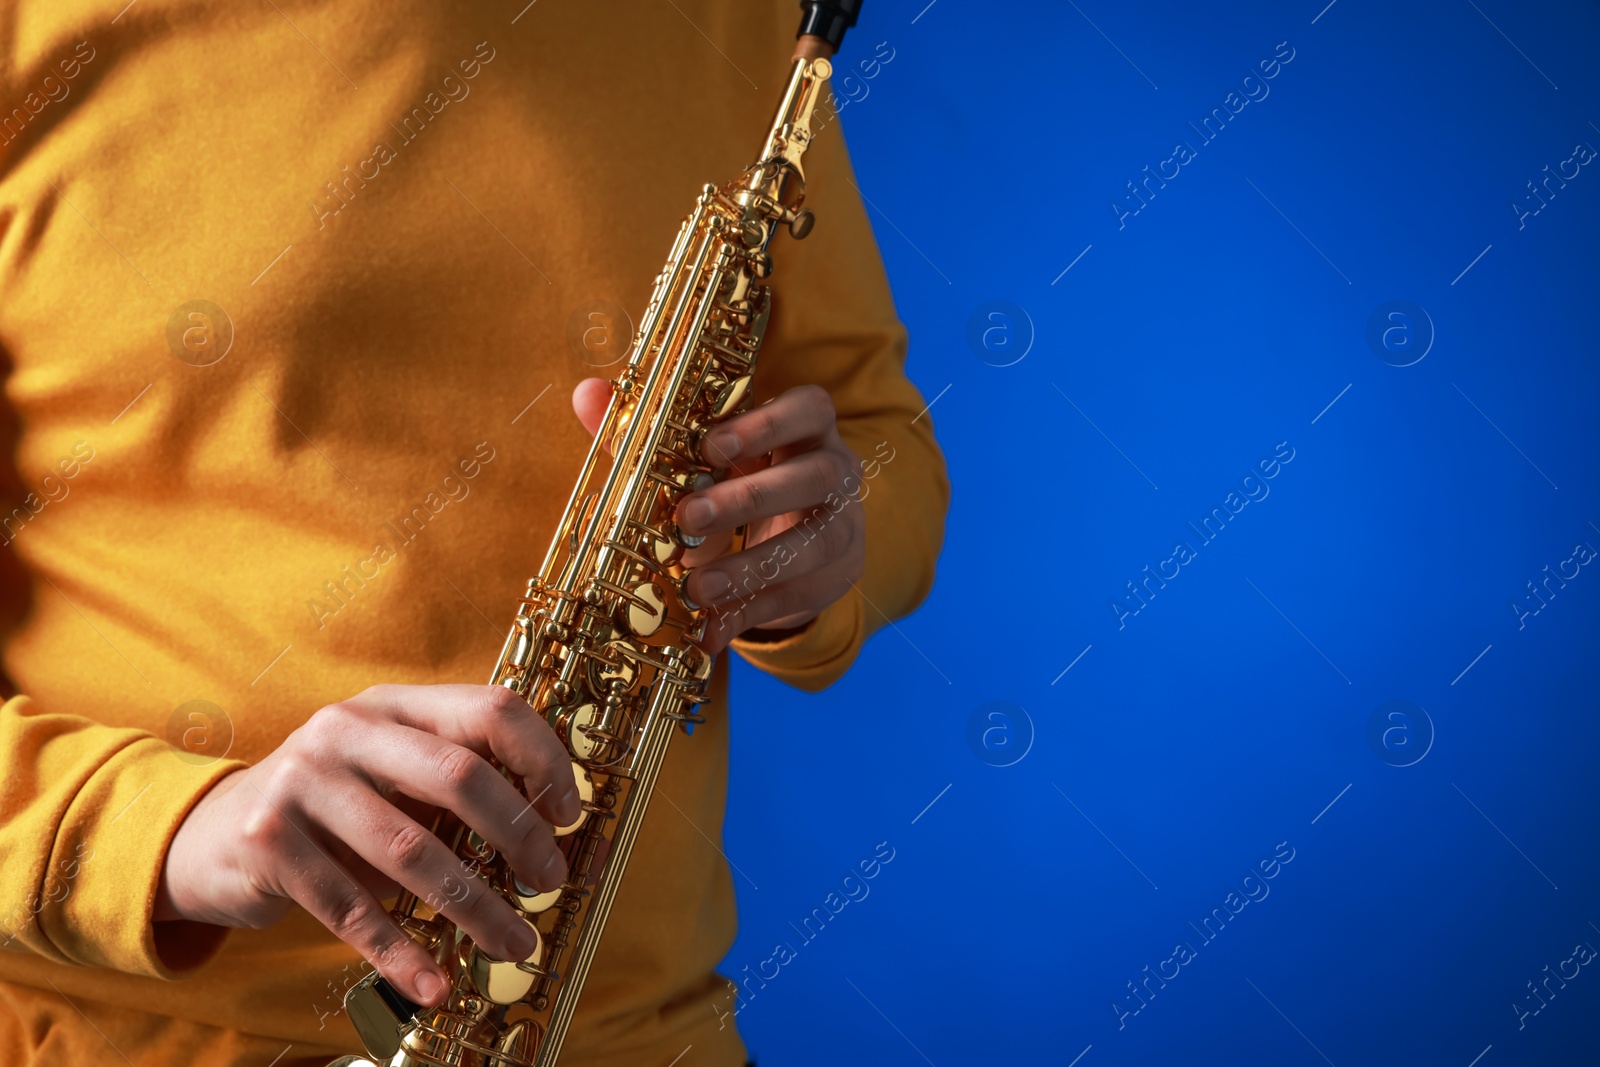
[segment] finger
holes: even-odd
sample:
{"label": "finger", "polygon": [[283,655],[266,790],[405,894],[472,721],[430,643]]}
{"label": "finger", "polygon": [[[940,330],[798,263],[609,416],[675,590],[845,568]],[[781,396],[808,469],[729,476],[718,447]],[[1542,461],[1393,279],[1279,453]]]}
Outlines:
{"label": "finger", "polygon": [[607,380],[600,378],[588,378],[579,382],[572,393],[572,406],[580,421],[591,436],[597,432],[603,420],[612,395],[612,386]]}
{"label": "finger", "polygon": [[757,472],[729,478],[684,498],[677,508],[677,521],[682,529],[695,537],[730,530],[747,523],[788,513],[820,504],[832,493],[836,493],[852,469],[850,461],[841,453],[828,448],[806,452]]}
{"label": "finger", "polygon": [[696,603],[713,608],[732,599],[749,600],[769,586],[802,578],[852,553],[861,525],[858,516],[847,516],[819,506],[803,517],[800,523],[781,534],[694,570],[687,579],[686,587],[689,597]]}
{"label": "finger", "polygon": [[375,731],[371,740],[362,745],[361,767],[379,783],[385,783],[418,800],[451,811],[505,857],[524,884],[537,887],[542,893],[563,884],[568,869],[548,823],[533,813],[534,805],[523,797],[500,772],[472,750],[418,729],[395,725],[392,729]]}
{"label": "finger", "polygon": [[682,567],[688,570],[713,562],[721,558],[731,550],[733,538],[731,531],[707,536],[703,543],[695,547],[685,550],[679,562]]}
{"label": "finger", "polygon": [[835,410],[830,394],[820,386],[808,385],[790,389],[771,401],[726,421],[707,433],[702,446],[702,456],[717,466],[730,467],[739,461],[771,452],[782,447],[821,443],[836,426]]}
{"label": "finger", "polygon": [[735,638],[748,629],[779,621],[789,625],[798,625],[812,618],[825,607],[846,594],[859,574],[857,561],[845,560],[807,576],[762,589],[751,598],[732,601],[713,611],[704,639],[699,643],[705,651],[714,654],[725,648]]}
{"label": "finger", "polygon": [[286,857],[280,877],[283,892],[375,967],[399,992],[418,1004],[433,1006],[443,999],[446,991],[446,975],[423,948],[400,930],[375,896],[354,881],[348,872],[332,861],[284,817],[279,828],[281,854]]}
{"label": "finger", "polygon": [[424,686],[374,686],[351,702],[384,715],[396,722],[431,733],[486,757],[491,755],[522,779],[536,810],[554,825],[568,825],[582,813],[578,793],[570,768],[570,755],[546,722],[520,696],[505,687],[461,684]]}
{"label": "finger", "polygon": [[432,833],[394,808],[370,789],[354,787],[341,791],[329,806],[323,825],[370,864],[449,919],[494,958],[522,960],[534,951],[537,940],[525,921],[505,899],[464,868],[461,860]]}

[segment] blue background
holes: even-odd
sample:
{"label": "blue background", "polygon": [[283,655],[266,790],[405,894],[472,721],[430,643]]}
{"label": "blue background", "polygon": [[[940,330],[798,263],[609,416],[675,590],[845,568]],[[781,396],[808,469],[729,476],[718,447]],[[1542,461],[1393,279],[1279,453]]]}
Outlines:
{"label": "blue background", "polygon": [[[797,694],[739,662],[733,682],[734,750],[726,849],[740,870],[741,935],[724,968],[738,978],[789,940],[800,952],[744,1004],[737,1020],[761,1065],[1047,1063],[1481,1064],[1597,1063],[1600,974],[1585,966],[1536,1016],[1527,985],[1600,936],[1595,673],[1600,567],[1586,566],[1522,625],[1510,605],[1583,542],[1600,547],[1593,306],[1600,289],[1600,164],[1590,163],[1520,228],[1510,204],[1584,142],[1600,148],[1600,16],[1592,4],[1306,2],[1187,5],[872,0],[841,63],[887,40],[895,55],[841,112],[912,347],[909,363],[948,456],[955,497],[936,589],[918,613],[875,636],[851,674],[822,695]],[[1392,299],[1421,306],[1436,337],[1413,366],[1367,341],[1368,318]],[[896,856],[810,944],[791,930],[882,840]],[[1295,456],[1209,545],[1190,530],[1282,441]],[[1284,40],[1295,56],[1209,145],[1186,125],[1211,112]],[[1210,944],[1192,929],[1283,841],[1294,857]],[[1197,154],[1138,214],[1121,220],[1108,205],[1186,139]],[[1134,617],[1108,606],[1182,539],[1197,555]],[[1196,955],[1140,1009],[1128,988],[1183,940]],[[969,344],[969,318],[995,299],[1016,304],[990,348]],[[1419,706],[1385,738],[1369,741],[1369,719],[1391,700]],[[991,700],[1017,706],[986,739],[969,740],[969,720]],[[1392,340],[1414,355],[1429,329],[1412,315]]]}

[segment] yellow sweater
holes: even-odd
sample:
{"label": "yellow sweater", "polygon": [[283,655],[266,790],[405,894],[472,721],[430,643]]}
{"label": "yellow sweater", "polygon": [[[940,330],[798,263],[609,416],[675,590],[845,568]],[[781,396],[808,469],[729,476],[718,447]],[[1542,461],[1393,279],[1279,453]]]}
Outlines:
{"label": "yellow sweater", "polygon": [[[730,178],[757,148],[786,71],[796,13],[789,1],[721,0],[588,4],[574,0],[204,3],[188,0],[20,1],[0,6],[0,444],[0,645],[7,698],[0,715],[0,1064],[310,1064],[360,1049],[339,997],[362,961],[299,911],[269,931],[205,931],[190,944],[204,962],[179,974],[156,953],[151,906],[167,843],[194,801],[227,772],[268,753],[317,708],[377,683],[484,681],[519,592],[542,554],[587,442],[567,400],[579,379],[604,373],[577,356],[597,301],[639,312],[678,223],[702,183]],[[902,374],[905,345],[837,123],[829,125],[808,155],[816,233],[776,249],[776,308],[758,376],[761,398],[809,381],[834,392],[845,437],[863,457],[891,455],[867,495],[868,565],[859,589],[793,638],[737,650],[762,670],[812,691],[839,677],[873,629],[913,607],[930,585],[949,489],[920,396]],[[742,1064],[740,1039],[718,1023],[716,964],[735,934],[733,884],[717,849],[726,790],[728,711],[719,700],[706,726],[674,746],[653,808],[564,1059],[575,1066],[666,1063],[692,1043],[695,1064]]]}

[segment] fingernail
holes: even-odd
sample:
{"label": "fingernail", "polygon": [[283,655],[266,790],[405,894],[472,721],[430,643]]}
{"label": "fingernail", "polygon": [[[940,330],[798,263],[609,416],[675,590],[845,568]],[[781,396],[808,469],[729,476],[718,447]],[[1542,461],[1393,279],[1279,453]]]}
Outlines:
{"label": "fingernail", "polygon": [[709,527],[716,518],[716,505],[709,499],[702,497],[694,497],[688,501],[684,508],[684,519],[687,524],[697,530],[703,530]]}
{"label": "fingernail", "polygon": [[432,1005],[441,999],[445,992],[445,987],[441,978],[430,972],[425,972],[418,977],[416,984],[419,992],[425,1003]]}
{"label": "fingernail", "polygon": [[726,462],[731,462],[739,456],[741,447],[739,439],[736,435],[730,432],[721,432],[712,435],[708,440],[708,444],[717,450]]}
{"label": "fingernail", "polygon": [[719,571],[702,571],[698,584],[701,594],[701,600],[705,603],[714,603],[728,593],[732,587],[732,583],[726,575]]}
{"label": "fingernail", "polygon": [[533,932],[523,922],[518,922],[507,938],[507,943],[511,951],[512,959],[519,962],[527,959],[537,946],[537,940]]}
{"label": "fingernail", "polygon": [[582,813],[581,800],[576,791],[568,791],[557,804],[557,812],[560,825],[564,826],[569,825],[577,820]]}
{"label": "fingernail", "polygon": [[564,883],[567,871],[565,860],[559,853],[554,853],[541,870],[540,883],[546,892],[553,890]]}

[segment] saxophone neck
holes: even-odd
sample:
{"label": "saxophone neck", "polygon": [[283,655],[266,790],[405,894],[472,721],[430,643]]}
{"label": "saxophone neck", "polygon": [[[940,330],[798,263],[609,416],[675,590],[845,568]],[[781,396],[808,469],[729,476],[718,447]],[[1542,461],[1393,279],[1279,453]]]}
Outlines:
{"label": "saxophone neck", "polygon": [[[769,163],[785,164],[803,181],[802,158],[812,139],[811,121],[814,109],[832,72],[831,62],[820,52],[826,50],[826,42],[816,37],[806,36],[801,39],[785,91],[757,160],[756,170]],[[808,48],[808,42],[822,43]],[[808,51],[817,51],[815,55],[802,54]]]}

